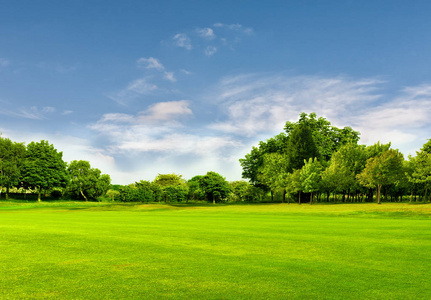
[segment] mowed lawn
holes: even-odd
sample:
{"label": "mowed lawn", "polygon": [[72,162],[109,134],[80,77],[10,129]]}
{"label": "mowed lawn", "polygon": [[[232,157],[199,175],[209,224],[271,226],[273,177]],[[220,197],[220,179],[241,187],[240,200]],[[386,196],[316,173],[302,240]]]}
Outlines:
{"label": "mowed lawn", "polygon": [[245,205],[119,205],[63,202],[53,203],[32,203],[0,202],[0,299],[183,299],[431,299],[431,205],[385,204],[302,205],[292,204]]}

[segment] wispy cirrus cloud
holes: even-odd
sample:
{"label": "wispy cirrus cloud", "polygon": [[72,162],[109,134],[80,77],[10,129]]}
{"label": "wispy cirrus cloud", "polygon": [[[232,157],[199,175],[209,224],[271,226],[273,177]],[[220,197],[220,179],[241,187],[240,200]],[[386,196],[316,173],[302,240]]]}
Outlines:
{"label": "wispy cirrus cloud", "polygon": [[121,105],[126,105],[132,100],[144,95],[148,95],[158,90],[158,86],[150,82],[149,81],[149,77],[145,77],[136,79],[131,82],[124,88],[116,92],[111,93],[106,96]]}
{"label": "wispy cirrus cloud", "polygon": [[234,31],[240,32],[247,35],[252,35],[254,32],[252,28],[250,27],[244,27],[243,25],[236,23],[238,24],[231,24],[219,23],[215,23],[213,26],[217,28],[223,28]]}
{"label": "wispy cirrus cloud", "polygon": [[361,103],[379,99],[381,96],[376,92],[381,81],[377,80],[352,80],[342,77],[328,78],[300,76],[296,77],[290,77],[278,74],[269,75],[261,74],[250,74],[224,78],[216,89],[216,98],[221,109],[226,115],[226,119],[222,121],[217,121],[209,125],[209,128],[250,137],[262,133],[282,128],[285,121],[297,118],[301,111],[315,111],[324,116],[331,117],[357,108]]}
{"label": "wispy cirrus cloud", "polygon": [[174,82],[176,81],[176,79],[173,72],[168,72],[163,65],[158,59],[151,57],[147,58],[141,58],[137,60],[137,62],[138,66],[147,69],[154,69],[164,74],[164,78],[167,80]]}
{"label": "wispy cirrus cloud", "polygon": [[216,23],[209,27],[199,28],[189,31],[186,33],[178,33],[173,38],[174,45],[189,50],[195,49],[200,52],[209,57],[214,55],[220,48],[227,48],[233,51],[235,44],[240,42],[242,37],[253,35],[254,32],[252,28],[244,26],[240,24],[234,24]]}
{"label": "wispy cirrus cloud", "polygon": [[[32,107],[24,108],[19,108],[15,110],[11,109],[8,109],[4,107],[0,110],[0,114],[18,118],[30,119],[35,120],[42,120],[46,118],[48,114],[51,114],[56,112],[56,108],[48,106],[40,108],[36,106],[30,106]],[[6,106],[10,106],[9,103],[6,103]]]}
{"label": "wispy cirrus cloud", "polygon": [[431,84],[407,87],[402,89],[394,96],[385,94],[385,82],[374,78],[356,79],[343,76],[331,77],[307,76],[286,76],[282,74],[246,74],[242,75],[227,77],[221,80],[208,99],[219,106],[222,116],[208,125],[209,129],[236,136],[240,139],[252,139],[257,136],[270,135],[281,131],[286,121],[296,121],[301,112],[315,112],[320,116],[326,117],[333,125],[341,127],[350,126],[361,133],[361,143],[372,144],[378,141],[385,142],[392,141],[393,147],[398,148],[405,153],[412,153],[422,145],[429,137],[431,130]]}

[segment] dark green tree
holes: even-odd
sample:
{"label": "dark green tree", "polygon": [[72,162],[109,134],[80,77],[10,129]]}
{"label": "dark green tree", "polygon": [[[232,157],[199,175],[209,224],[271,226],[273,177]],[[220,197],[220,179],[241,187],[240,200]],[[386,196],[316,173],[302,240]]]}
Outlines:
{"label": "dark green tree", "polygon": [[326,119],[322,117],[317,118],[316,113],[305,114],[304,112],[300,114],[299,122],[286,122],[284,129],[290,139],[291,134],[299,125],[307,125],[312,134],[314,142],[318,150],[319,155],[317,157],[322,161],[329,161],[333,153],[339,149],[343,145],[350,143],[356,144],[359,140],[359,132],[355,131],[351,127],[338,128],[334,126]]}
{"label": "dark green tree", "polygon": [[206,196],[207,201],[212,201],[214,205],[217,202],[227,198],[231,190],[229,184],[224,177],[217,173],[212,171],[210,171],[205,175],[201,177],[199,184],[201,189],[202,189]]}
{"label": "dark green tree", "polygon": [[291,172],[297,169],[301,169],[304,164],[304,161],[307,161],[311,158],[319,158],[319,152],[315,142],[314,141],[311,130],[308,125],[300,123],[299,125],[294,128],[290,135],[287,146],[287,151],[288,171]]}
{"label": "dark green tree", "polygon": [[41,196],[42,190],[48,190],[55,187],[65,187],[68,182],[68,174],[66,168],[66,164],[62,158],[62,152],[58,152],[53,145],[48,143],[48,141],[43,140],[39,142],[32,142],[28,144],[23,168],[23,177],[22,179],[25,186],[32,188],[36,188],[38,192],[38,201],[41,201]]}
{"label": "dark green tree", "polygon": [[0,136],[0,194],[4,186],[6,189],[6,199],[8,199],[9,193],[9,188],[18,186],[20,182],[26,148],[23,143],[19,143],[13,142],[8,138],[4,138]]}

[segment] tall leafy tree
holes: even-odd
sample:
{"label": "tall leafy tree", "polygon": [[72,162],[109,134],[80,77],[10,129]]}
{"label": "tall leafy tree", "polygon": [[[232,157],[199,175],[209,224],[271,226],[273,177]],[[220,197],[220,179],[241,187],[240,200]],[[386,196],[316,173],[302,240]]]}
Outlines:
{"label": "tall leafy tree", "polygon": [[333,153],[339,149],[339,147],[348,143],[352,143],[356,144],[359,140],[359,132],[355,131],[351,127],[338,128],[334,126],[326,119],[322,117],[317,118],[316,113],[305,114],[304,112],[300,114],[298,122],[286,122],[284,129],[290,139],[291,134],[299,125],[306,125],[311,131],[314,142],[318,150],[319,155],[317,157],[322,161],[329,161]]}
{"label": "tall leafy tree", "polygon": [[25,144],[13,142],[8,138],[4,138],[0,136],[0,194],[3,187],[6,187],[6,199],[8,199],[9,193],[9,189],[14,186],[18,186],[20,181],[26,149],[24,145]]}
{"label": "tall leafy tree", "polygon": [[264,162],[262,168],[261,177],[261,181],[270,187],[272,193],[276,191],[281,191],[283,194],[282,202],[284,202],[286,193],[285,186],[286,178],[288,174],[288,164],[287,157],[285,153],[279,153],[276,152],[272,153],[268,153],[264,155]]}
{"label": "tall leafy tree", "polygon": [[214,205],[216,202],[227,198],[227,197],[231,191],[229,184],[223,176],[218,173],[212,171],[208,171],[206,175],[202,176],[199,183],[200,187],[205,194],[208,201],[212,201]]}
{"label": "tall leafy tree", "polygon": [[390,149],[383,152],[381,156],[372,157],[368,159],[364,170],[359,174],[357,176],[358,181],[364,186],[372,188],[376,188],[377,200],[378,204],[380,204],[381,194],[381,190],[382,186],[390,184],[396,183],[400,176],[403,171],[403,163],[404,159],[402,154],[398,150]]}
{"label": "tall leafy tree", "polygon": [[300,176],[302,185],[302,190],[307,193],[311,194],[310,200],[310,204],[314,203],[313,202],[313,197],[315,192],[319,191],[321,182],[321,177],[322,167],[319,161],[315,158],[309,158],[309,160],[304,162],[304,166],[302,168],[300,172]]}
{"label": "tall leafy tree", "polygon": [[65,187],[68,181],[68,174],[66,168],[66,164],[62,158],[62,152],[58,152],[53,145],[48,143],[48,141],[43,140],[39,142],[32,142],[28,144],[23,168],[23,177],[22,179],[25,185],[32,188],[36,188],[38,192],[38,201],[41,201],[41,196],[42,190],[48,190],[55,187]]}
{"label": "tall leafy tree", "polygon": [[73,160],[68,167],[68,172],[70,177],[69,190],[78,197],[82,197],[87,202],[89,198],[94,199],[105,194],[108,190],[110,186],[110,179],[109,175],[105,174],[101,174],[100,170],[96,168],[91,168],[89,161],[79,160]]}
{"label": "tall leafy tree", "polygon": [[413,159],[414,166],[413,171],[410,177],[411,182],[423,185],[425,190],[424,199],[425,201],[429,201],[428,197],[428,193],[429,187],[431,183],[431,154],[424,151],[419,151],[421,152],[417,152],[417,156]]}
{"label": "tall leafy tree", "polygon": [[269,188],[265,182],[264,177],[262,177],[263,168],[264,164],[264,156],[268,154],[275,153],[284,154],[286,151],[286,149],[288,138],[285,133],[281,133],[265,141],[260,141],[258,147],[252,147],[251,153],[246,154],[245,158],[239,160],[243,170],[242,174],[242,178],[249,179],[250,183],[258,187],[265,189]]}
{"label": "tall leafy tree", "polygon": [[314,159],[319,157],[319,152],[317,147],[314,141],[311,130],[307,124],[302,124],[300,123],[290,134],[287,146],[287,158],[289,171],[291,172],[296,169],[301,169],[304,164],[304,162],[309,160],[310,158]]}

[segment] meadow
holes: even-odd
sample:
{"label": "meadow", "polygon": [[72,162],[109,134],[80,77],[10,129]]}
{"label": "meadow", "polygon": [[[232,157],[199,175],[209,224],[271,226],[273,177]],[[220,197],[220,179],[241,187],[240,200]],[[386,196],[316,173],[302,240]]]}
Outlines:
{"label": "meadow", "polygon": [[431,204],[340,204],[318,205],[274,204],[224,205],[112,204],[108,203],[0,201],[0,299],[264,299],[429,299],[431,295]]}

